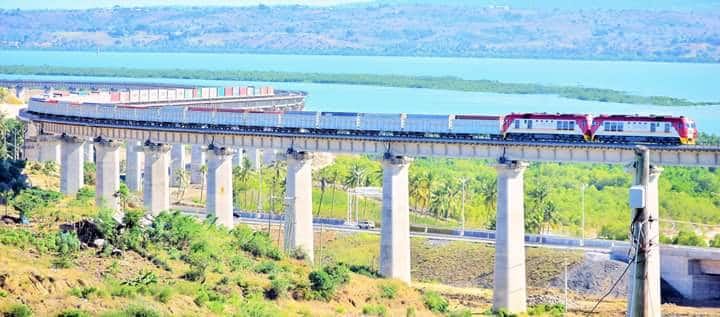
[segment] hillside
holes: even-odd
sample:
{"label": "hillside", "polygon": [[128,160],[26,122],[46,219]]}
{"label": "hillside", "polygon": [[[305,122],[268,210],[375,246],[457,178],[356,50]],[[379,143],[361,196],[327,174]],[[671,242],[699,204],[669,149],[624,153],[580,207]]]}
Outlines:
{"label": "hillside", "polygon": [[693,10],[598,9],[588,10],[571,7],[556,9],[537,7],[529,9],[509,7],[424,4],[420,3],[380,4],[374,3],[335,7],[277,6],[235,7],[170,7],[27,11],[19,10],[0,10],[0,48],[92,50],[223,51],[265,53],[430,56],[454,56],[643,60],[720,62],[720,12],[714,7]]}

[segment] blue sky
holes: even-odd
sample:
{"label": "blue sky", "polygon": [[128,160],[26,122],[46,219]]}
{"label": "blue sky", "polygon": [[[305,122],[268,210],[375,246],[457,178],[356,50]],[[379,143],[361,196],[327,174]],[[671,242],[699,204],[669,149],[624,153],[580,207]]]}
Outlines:
{"label": "blue sky", "polygon": [[176,5],[199,6],[252,6],[260,4],[273,5],[303,4],[304,5],[318,5],[323,6],[364,2],[370,2],[370,0],[126,0],[122,1],[114,0],[96,0],[92,1],[88,0],[0,0],[0,8],[5,9],[14,9],[18,8],[23,9],[81,9],[103,7],[111,7],[117,5],[125,7],[148,6],[163,6]]}

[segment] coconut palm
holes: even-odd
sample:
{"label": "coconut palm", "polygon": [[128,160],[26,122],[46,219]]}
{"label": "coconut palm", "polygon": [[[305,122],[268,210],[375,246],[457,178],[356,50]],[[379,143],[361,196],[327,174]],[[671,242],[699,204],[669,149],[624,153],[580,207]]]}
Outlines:
{"label": "coconut palm", "polygon": [[204,164],[200,166],[199,171],[201,174],[201,184],[200,201],[204,200],[203,199],[203,194],[205,190],[206,181],[206,177],[208,170],[208,166],[205,164]]}
{"label": "coconut palm", "polygon": [[175,169],[173,174],[176,183],[178,187],[177,198],[178,203],[182,201],[186,192],[187,187],[189,184],[189,177],[188,172],[183,167]]}

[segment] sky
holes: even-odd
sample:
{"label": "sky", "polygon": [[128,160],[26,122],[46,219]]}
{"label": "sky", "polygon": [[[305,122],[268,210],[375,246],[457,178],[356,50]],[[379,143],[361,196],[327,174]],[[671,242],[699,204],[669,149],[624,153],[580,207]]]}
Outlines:
{"label": "sky", "polygon": [[82,9],[104,7],[111,7],[117,5],[124,7],[157,6],[171,6],[175,5],[182,6],[253,6],[261,4],[270,5],[289,5],[298,4],[316,6],[328,6],[352,3],[371,2],[371,0],[0,0],[0,8],[5,9],[23,9],[27,10],[38,9]]}

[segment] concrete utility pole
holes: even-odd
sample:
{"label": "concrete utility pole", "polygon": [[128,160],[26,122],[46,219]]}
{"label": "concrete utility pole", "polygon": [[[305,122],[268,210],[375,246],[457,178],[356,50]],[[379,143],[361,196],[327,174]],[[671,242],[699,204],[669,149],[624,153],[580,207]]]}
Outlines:
{"label": "concrete utility pole", "polygon": [[[628,316],[635,317],[661,317],[660,288],[659,251],[658,237],[659,233],[658,223],[657,189],[656,185],[659,172],[651,173],[649,150],[643,146],[638,146],[635,151],[636,155],[635,166],[635,185],[631,188],[630,199],[630,204],[633,209],[632,222],[632,241],[635,247],[636,256],[631,264],[633,268],[630,278],[631,296],[628,306]],[[651,176],[655,185],[649,187]]]}

